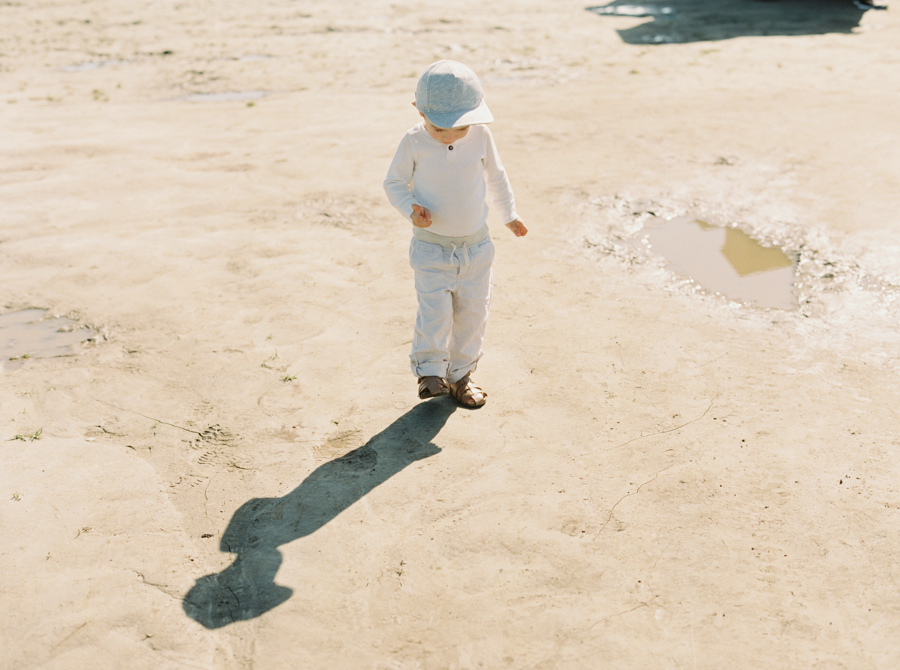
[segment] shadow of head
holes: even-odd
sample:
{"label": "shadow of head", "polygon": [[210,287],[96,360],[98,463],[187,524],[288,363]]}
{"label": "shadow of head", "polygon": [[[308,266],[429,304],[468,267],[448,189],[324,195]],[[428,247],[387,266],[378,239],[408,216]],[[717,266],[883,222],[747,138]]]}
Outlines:
{"label": "shadow of head", "polygon": [[286,601],[292,593],[291,589],[276,585],[274,579],[283,558],[277,547],[313,533],[372,490],[411,464],[441,452],[432,442],[457,406],[447,398],[441,398],[417,405],[364,445],[318,467],[297,488],[281,498],[257,498],[244,503],[234,514],[221,539],[220,550],[238,555],[233,564],[220,573],[199,578],[182,602],[186,614],[208,628],[218,628],[237,621],[254,618]]}
{"label": "shadow of head", "polygon": [[850,0],[648,0],[640,2],[625,0],[615,0],[606,5],[585,7],[589,11],[599,15],[649,19],[635,26],[617,31],[624,43],[645,45],[722,40],[747,36],[793,35],[810,35],[832,33],[848,33],[858,26],[863,11]]}

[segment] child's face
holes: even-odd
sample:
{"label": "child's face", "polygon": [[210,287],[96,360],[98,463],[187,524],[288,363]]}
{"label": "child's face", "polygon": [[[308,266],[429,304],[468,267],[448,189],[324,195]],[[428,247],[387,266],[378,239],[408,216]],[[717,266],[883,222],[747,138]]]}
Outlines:
{"label": "child's face", "polygon": [[433,125],[424,115],[420,110],[420,115],[423,119],[425,128],[431,138],[446,145],[450,145],[466,136],[470,126],[464,126],[456,128],[448,129],[439,128]]}

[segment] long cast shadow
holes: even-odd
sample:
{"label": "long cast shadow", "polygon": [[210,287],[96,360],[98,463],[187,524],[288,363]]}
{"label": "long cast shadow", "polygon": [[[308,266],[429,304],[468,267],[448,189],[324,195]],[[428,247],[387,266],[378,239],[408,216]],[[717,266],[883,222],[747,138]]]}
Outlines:
{"label": "long cast shadow", "polygon": [[457,406],[446,397],[417,405],[361,447],[318,467],[297,488],[281,498],[257,498],[244,503],[234,514],[221,539],[220,550],[237,554],[235,562],[220,573],[200,577],[185,596],[182,607],[187,615],[209,629],[219,628],[238,621],[255,618],[285,602],[292,594],[292,589],[275,584],[274,579],[283,559],[277,547],[313,533],[372,490],[414,462],[439,453],[440,449],[432,442]]}
{"label": "long cast shadow", "polygon": [[745,36],[808,35],[831,33],[848,33],[858,26],[864,11],[853,4],[852,0],[615,0],[605,5],[590,6],[585,9],[603,16],[628,16],[653,18],[634,27],[617,31],[624,42],[630,44],[659,44],[722,40]]}

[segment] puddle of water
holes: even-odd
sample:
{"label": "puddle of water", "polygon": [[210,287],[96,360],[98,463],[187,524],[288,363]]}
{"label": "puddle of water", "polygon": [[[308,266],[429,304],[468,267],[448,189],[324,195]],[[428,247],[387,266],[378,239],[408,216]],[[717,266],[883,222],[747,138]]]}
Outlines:
{"label": "puddle of water", "polygon": [[28,358],[42,358],[73,355],[75,351],[73,347],[96,336],[96,331],[79,326],[76,321],[64,317],[46,318],[48,310],[33,308],[0,315],[0,369],[8,371],[21,367]]}
{"label": "puddle of water", "polygon": [[643,235],[652,250],[667,259],[669,268],[678,274],[687,275],[706,289],[739,301],[752,303],[760,306],[789,310],[798,307],[798,302],[793,291],[794,268],[792,262],[780,248],[763,246],[739,229],[714,226],[690,216],[684,216],[646,226]]}
{"label": "puddle of water", "polygon": [[107,67],[112,67],[120,65],[125,65],[129,63],[129,61],[123,60],[104,60],[100,61],[90,61],[64,67],[61,69],[66,72],[78,72],[94,70]]}
{"label": "puddle of water", "polygon": [[237,92],[204,93],[192,94],[185,97],[182,99],[192,102],[239,102],[259,99],[268,95],[268,91],[241,91]]}
{"label": "puddle of water", "polygon": [[610,15],[634,17],[648,17],[671,16],[674,10],[670,7],[651,7],[636,5],[609,5],[605,6],[599,6],[589,7],[586,9],[599,15]]}

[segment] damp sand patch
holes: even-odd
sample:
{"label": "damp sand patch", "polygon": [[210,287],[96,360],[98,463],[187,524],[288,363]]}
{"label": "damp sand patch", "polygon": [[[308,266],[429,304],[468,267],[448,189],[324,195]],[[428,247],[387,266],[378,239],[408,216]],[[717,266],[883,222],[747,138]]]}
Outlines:
{"label": "damp sand patch", "polygon": [[218,61],[231,61],[252,62],[272,59],[272,56],[264,54],[248,54],[240,56],[228,56],[214,59]]}
{"label": "damp sand patch", "polygon": [[762,307],[789,310],[799,307],[794,290],[794,263],[783,250],[774,246],[765,246],[738,228],[713,225],[693,216],[686,215],[666,220],[648,222],[637,239],[647,245],[650,251],[665,258],[667,268],[677,274],[688,277],[708,291],[720,294],[730,299]]}
{"label": "damp sand patch", "polygon": [[77,345],[94,340],[98,333],[93,329],[80,325],[75,320],[65,317],[48,317],[48,309],[33,308],[0,314],[0,370],[7,371],[18,369],[29,359],[68,356],[75,355]]}
{"label": "damp sand patch", "polygon": [[121,66],[130,64],[130,61],[124,60],[99,60],[97,61],[89,61],[71,65],[62,68],[62,71],[67,72],[78,72],[91,71],[105,68]]}
{"label": "damp sand patch", "polygon": [[188,95],[180,99],[190,102],[205,103],[234,102],[244,102],[257,100],[269,95],[269,91],[255,90],[253,91],[239,91],[212,93],[197,93]]}

